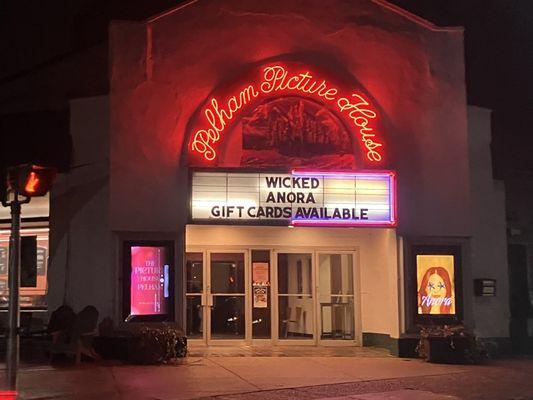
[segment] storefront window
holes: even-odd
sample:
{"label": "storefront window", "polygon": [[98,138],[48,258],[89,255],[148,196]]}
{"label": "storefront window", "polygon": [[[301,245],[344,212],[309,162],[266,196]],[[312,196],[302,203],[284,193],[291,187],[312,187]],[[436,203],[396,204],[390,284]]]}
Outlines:
{"label": "storefront window", "polygon": [[252,290],[253,294],[252,311],[252,338],[266,339],[271,337],[271,309],[270,280],[270,251],[266,250],[252,250]]}
{"label": "storefront window", "polygon": [[126,321],[147,320],[169,320],[173,318],[172,269],[172,246],[169,242],[161,243],[152,242],[134,243],[125,243],[125,273],[124,308]]}
{"label": "storefront window", "polygon": [[[21,232],[21,274],[20,305],[21,309],[46,309],[47,277],[48,249],[48,228],[23,229]],[[9,254],[9,230],[0,231],[0,308],[8,308],[8,276]]]}
{"label": "storefront window", "polygon": [[354,317],[354,289],[353,254],[319,254],[318,260],[319,276],[318,295],[320,307],[321,339],[336,339],[353,340],[355,336]]}
{"label": "storefront window", "polygon": [[278,322],[280,339],[312,339],[314,336],[314,303],[312,291],[313,278],[312,275],[312,253],[278,253],[277,263],[278,265],[278,300],[279,320]]}

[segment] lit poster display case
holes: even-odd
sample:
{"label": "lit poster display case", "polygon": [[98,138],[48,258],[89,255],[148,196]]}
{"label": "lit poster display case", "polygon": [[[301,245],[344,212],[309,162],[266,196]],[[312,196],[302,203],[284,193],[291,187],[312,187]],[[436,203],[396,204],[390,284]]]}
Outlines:
{"label": "lit poster display case", "polygon": [[415,321],[419,323],[459,323],[462,318],[462,299],[461,262],[461,246],[431,246],[412,246],[412,274],[411,296],[415,317]]}
{"label": "lit poster display case", "polygon": [[445,315],[455,315],[455,302],[456,304],[454,279],[455,273],[454,256],[442,254],[436,255],[420,254],[416,256],[418,294],[417,303],[418,314]]}
{"label": "lit poster display case", "polygon": [[173,244],[169,242],[127,242],[124,246],[124,304],[123,308],[125,321],[168,321],[173,319],[173,271],[172,267],[173,253]]}

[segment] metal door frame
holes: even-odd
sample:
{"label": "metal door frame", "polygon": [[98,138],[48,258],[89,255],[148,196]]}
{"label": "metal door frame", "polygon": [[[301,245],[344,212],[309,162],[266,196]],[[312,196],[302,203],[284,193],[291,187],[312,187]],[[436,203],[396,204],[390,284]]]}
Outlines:
{"label": "metal door frame", "polygon": [[[204,278],[206,283],[203,302],[205,319],[205,341],[207,345],[223,345],[234,344],[236,345],[249,343],[251,339],[251,313],[250,290],[251,281],[249,264],[249,250],[243,249],[236,250],[220,249],[215,250],[208,248],[206,251],[206,260],[204,270]],[[244,296],[244,302],[245,332],[244,339],[213,339],[211,336],[211,309],[213,305],[213,297],[217,295],[222,296],[228,296],[232,295],[231,293],[225,294],[220,293],[213,295],[211,291],[211,253],[239,254],[243,254],[244,262],[244,293],[238,297]]]}

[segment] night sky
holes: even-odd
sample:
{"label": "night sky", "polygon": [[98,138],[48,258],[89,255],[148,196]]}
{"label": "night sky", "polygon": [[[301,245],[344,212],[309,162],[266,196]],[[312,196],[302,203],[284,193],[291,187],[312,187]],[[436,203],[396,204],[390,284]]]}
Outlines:
{"label": "night sky", "polygon": [[[45,132],[21,114],[5,116],[11,102],[21,101],[21,94],[10,94],[12,82],[37,74],[41,68],[53,68],[53,64],[77,53],[106,43],[108,23],[113,19],[127,19],[142,20],[181,2],[156,0],[80,0],[18,1],[13,0],[0,2],[0,50],[3,56],[0,68],[0,113],[5,114],[0,119],[0,161],[2,165],[31,160],[57,164],[65,171],[71,160],[65,154],[69,152],[68,121],[67,97],[87,96],[107,93],[106,60],[96,61],[92,73],[81,74],[77,79],[89,83],[78,91],[65,90],[52,99],[50,82],[28,90],[28,96],[50,96],[50,109],[61,110],[50,113],[43,107],[43,118],[56,121],[61,128],[54,132]],[[494,143],[499,143],[494,150],[498,177],[519,173],[533,174],[533,158],[529,154],[533,146],[533,32],[533,0],[393,0],[392,2],[440,26],[465,26],[465,46],[468,103],[494,109]],[[70,77],[57,77],[64,80]]]}
{"label": "night sky", "polygon": [[469,103],[495,109],[513,107],[531,107],[533,103],[533,1],[526,0],[392,0],[398,5],[442,26],[453,26],[460,25],[465,27],[465,52]]}
{"label": "night sky", "polygon": [[391,0],[397,5],[441,26],[465,26],[465,52],[467,95],[469,104],[493,109],[493,140],[492,147],[495,178],[505,179],[520,176],[533,180],[533,89],[533,1],[529,0]]}

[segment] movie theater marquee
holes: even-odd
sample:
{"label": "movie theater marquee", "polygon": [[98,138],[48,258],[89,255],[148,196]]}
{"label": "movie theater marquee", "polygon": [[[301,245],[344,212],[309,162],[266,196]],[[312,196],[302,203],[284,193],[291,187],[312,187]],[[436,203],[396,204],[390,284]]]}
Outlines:
{"label": "movie theater marquee", "polygon": [[191,208],[192,220],[222,223],[235,223],[260,224],[265,222],[298,225],[386,226],[394,226],[396,222],[395,209],[395,175],[390,172],[368,172],[363,173],[351,172],[306,172],[294,171],[289,174],[276,173],[220,172],[204,172],[194,171],[192,178],[192,189]]}

